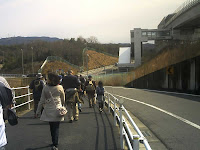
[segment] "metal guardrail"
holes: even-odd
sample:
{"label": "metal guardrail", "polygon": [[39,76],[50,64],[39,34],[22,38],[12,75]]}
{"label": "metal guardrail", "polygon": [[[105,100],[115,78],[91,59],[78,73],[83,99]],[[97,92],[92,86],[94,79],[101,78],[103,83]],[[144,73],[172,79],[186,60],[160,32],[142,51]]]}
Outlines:
{"label": "metal guardrail", "polygon": [[10,76],[10,78],[15,77],[25,77],[21,74],[0,74],[0,76],[9,78]]}
{"label": "metal guardrail", "polygon": [[181,6],[176,9],[174,13],[176,14],[166,23],[165,27],[166,27],[179,16],[190,8],[194,6],[199,3],[200,3],[200,0],[188,0],[181,5]]}
{"label": "metal guardrail", "polygon": [[[146,149],[147,150],[152,150],[147,140],[144,136],[131,117],[128,112],[123,105],[122,106],[123,101],[118,99],[110,93],[109,92],[105,92],[107,99],[107,101],[106,102],[110,112],[111,109],[113,111],[114,119],[114,124],[116,127],[118,121],[120,128],[120,141],[121,149],[124,149],[124,138],[126,142],[129,149],[130,150],[139,150],[139,143],[143,143]],[[124,117],[123,114],[126,115],[126,118],[130,124],[134,129],[137,133],[139,135],[134,135],[129,127],[127,122]]]}
{"label": "metal guardrail", "polygon": [[[25,86],[27,87],[23,87],[11,88],[11,89],[13,93],[13,99],[14,103],[12,109],[14,109],[16,112],[16,108],[20,107],[24,105],[28,104],[28,109],[30,109],[30,103],[33,102],[33,98],[32,101],[30,95],[32,95],[32,93],[30,93],[30,91],[29,86]],[[16,92],[14,91],[18,90],[22,90],[20,89],[27,89],[27,94],[16,96]],[[16,104],[16,99],[21,98],[23,97],[27,97],[27,101],[21,104],[17,105]]]}

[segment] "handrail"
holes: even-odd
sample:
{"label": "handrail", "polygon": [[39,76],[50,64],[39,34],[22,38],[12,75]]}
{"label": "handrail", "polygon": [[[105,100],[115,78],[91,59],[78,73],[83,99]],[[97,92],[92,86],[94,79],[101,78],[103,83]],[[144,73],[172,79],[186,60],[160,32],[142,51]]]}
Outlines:
{"label": "handrail", "polygon": [[[23,87],[11,88],[13,95],[13,100],[14,104],[12,105],[15,105],[11,108],[14,109],[16,112],[16,108],[23,106],[27,104],[28,104],[28,109],[30,109],[30,103],[33,102],[33,98],[31,101],[30,96],[31,95],[34,93],[30,93],[30,91],[29,86],[25,86],[27,87]],[[16,105],[16,99],[21,98],[22,97],[27,97],[27,101],[18,105]],[[23,95],[16,96],[16,92],[14,91],[18,90],[22,90],[20,89],[27,89],[27,93]]]}
{"label": "handrail", "polygon": [[175,12],[175,15],[165,24],[165,28],[166,27],[179,16],[190,8],[194,6],[199,3],[200,3],[200,0],[188,0],[185,2],[175,10],[174,14]]}
{"label": "handrail", "polygon": [[[131,117],[126,109],[122,104],[122,102],[113,95],[110,93],[106,91],[105,93],[107,96],[107,100],[106,102],[110,112],[110,110],[112,110],[114,115],[114,125],[116,125],[116,117],[120,126],[120,141],[121,149],[124,149],[124,145],[123,142],[124,138],[125,138],[127,145],[129,149],[138,150],[139,150],[139,142],[143,143],[146,149],[147,150],[152,150],[147,140],[142,133],[136,124]],[[127,119],[133,128],[134,128],[138,135],[133,135],[133,134],[127,124],[127,123],[126,119]],[[125,120],[123,117],[122,111],[124,111],[124,113],[127,117]],[[111,100],[111,96],[114,100],[114,101]],[[117,106],[118,104],[119,106],[119,107]]]}

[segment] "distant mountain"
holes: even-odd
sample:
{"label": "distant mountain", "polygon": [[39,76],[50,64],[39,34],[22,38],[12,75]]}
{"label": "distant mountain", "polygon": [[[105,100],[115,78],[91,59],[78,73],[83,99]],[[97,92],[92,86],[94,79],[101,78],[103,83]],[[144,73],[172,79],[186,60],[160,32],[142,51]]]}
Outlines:
{"label": "distant mountain", "polygon": [[0,39],[0,45],[13,45],[24,44],[24,43],[26,44],[31,42],[40,40],[41,41],[52,42],[61,40],[61,39],[53,37],[19,37],[21,36],[17,37],[3,38]]}

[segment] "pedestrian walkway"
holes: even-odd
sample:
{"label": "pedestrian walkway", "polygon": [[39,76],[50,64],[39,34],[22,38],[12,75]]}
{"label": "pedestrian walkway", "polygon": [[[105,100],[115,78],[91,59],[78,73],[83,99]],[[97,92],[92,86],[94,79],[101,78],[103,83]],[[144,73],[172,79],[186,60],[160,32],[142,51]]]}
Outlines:
{"label": "pedestrian walkway", "polygon": [[[113,150],[120,149],[120,144],[119,131],[118,127],[113,126],[113,115],[109,114],[107,108],[101,115],[97,107],[93,108],[88,108],[89,104],[86,100],[85,103],[82,107],[82,111],[80,114],[79,121],[74,121],[73,123],[69,123],[69,121],[66,116],[65,121],[60,124],[59,146],[59,150]],[[7,147],[6,145],[6,150],[50,150],[51,138],[50,133],[49,124],[38,119],[33,119],[33,110],[24,115],[19,118],[19,124],[15,126],[10,126],[7,122],[6,127],[6,131],[8,142]]]}

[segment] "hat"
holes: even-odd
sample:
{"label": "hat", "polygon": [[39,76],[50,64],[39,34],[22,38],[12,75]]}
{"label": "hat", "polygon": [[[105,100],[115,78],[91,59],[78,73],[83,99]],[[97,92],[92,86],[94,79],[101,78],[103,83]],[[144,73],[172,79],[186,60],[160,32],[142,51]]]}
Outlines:
{"label": "hat", "polygon": [[35,76],[38,78],[42,78],[43,77],[41,73],[39,73]]}

